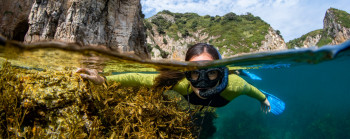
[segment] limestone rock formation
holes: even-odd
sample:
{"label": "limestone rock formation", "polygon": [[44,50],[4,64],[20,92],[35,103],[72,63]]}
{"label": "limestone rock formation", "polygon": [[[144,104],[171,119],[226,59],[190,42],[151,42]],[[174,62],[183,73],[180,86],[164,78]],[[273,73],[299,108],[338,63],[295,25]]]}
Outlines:
{"label": "limestone rock formation", "polygon": [[[140,57],[149,58],[145,43],[145,35],[141,15],[141,5],[139,0],[59,0],[55,1],[47,0],[37,0],[35,1],[18,1],[19,5],[25,5],[32,8],[27,16],[27,20],[29,27],[24,39],[24,41],[28,43],[47,40],[51,40],[69,42],[75,42],[84,45],[106,46],[114,50],[118,50],[122,52],[133,52]],[[6,23],[2,21],[1,26],[3,27],[10,26]],[[10,40],[12,35],[7,35]],[[2,34],[4,31],[0,30]]]}
{"label": "limestone rock formation", "polygon": [[23,41],[24,37],[25,34],[28,29],[28,18],[31,8],[31,7],[34,2],[34,0],[0,0],[1,5],[0,8],[0,34],[1,34],[10,39],[18,40],[19,41]]}
{"label": "limestone rock formation", "polygon": [[299,38],[292,40],[287,43],[288,47],[288,48],[303,47],[319,46],[330,45],[334,45],[342,43],[350,39],[350,14],[344,11],[332,8],[331,8],[327,10],[327,11],[324,18],[323,23],[324,24],[323,29],[313,31],[308,33],[304,35]]}
{"label": "limestone rock formation", "polygon": [[[323,28],[330,37],[333,38],[331,45],[339,44],[349,39],[350,39],[350,28],[345,25],[350,23],[346,23],[342,24],[342,22],[339,18],[340,15],[337,15],[336,12],[340,12],[335,9],[332,8],[327,10],[324,20],[324,26]],[[350,16],[347,17],[350,18]],[[348,20],[350,20],[349,18]]]}
{"label": "limestone rock formation", "polygon": [[260,46],[258,51],[262,52],[263,51],[269,51],[280,50],[287,49],[287,48],[286,44],[284,40],[281,36],[276,33],[276,31],[271,28],[269,28],[268,33],[265,37],[265,41],[264,39],[261,46]]}
{"label": "limestone rock formation", "polygon": [[318,34],[314,36],[307,36],[305,41],[304,41],[302,46],[305,47],[316,46],[320,39],[321,39],[322,35],[320,34]]}
{"label": "limestone rock formation", "polygon": [[[203,32],[200,30],[198,31],[193,33],[191,36],[177,40],[168,36],[169,35],[161,35],[155,31],[153,36],[149,36],[147,37],[147,41],[149,44],[159,46],[160,49],[152,49],[152,59],[160,59],[164,58],[176,60],[184,60],[186,52],[189,46],[196,43],[201,42],[209,43],[208,39],[209,40],[211,40],[220,37],[218,36],[211,36],[207,33]],[[252,50],[249,52],[258,52],[271,51],[282,50],[287,49],[286,43],[284,42],[283,38],[276,33],[277,32],[270,28],[267,35],[265,36],[265,40],[261,41],[262,45],[258,46],[257,50]],[[227,50],[222,53],[223,57],[230,57],[237,54],[234,53],[233,50]],[[167,53],[167,57],[163,57],[163,53]],[[164,40],[166,40],[166,44],[165,45]]]}

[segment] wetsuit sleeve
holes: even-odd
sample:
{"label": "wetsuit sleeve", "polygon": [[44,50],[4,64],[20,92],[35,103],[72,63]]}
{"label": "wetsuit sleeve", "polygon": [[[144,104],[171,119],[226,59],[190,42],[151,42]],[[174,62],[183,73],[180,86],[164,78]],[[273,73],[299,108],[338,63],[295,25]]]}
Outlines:
{"label": "wetsuit sleeve", "polygon": [[173,87],[172,90],[176,91],[177,92],[182,95],[186,95],[191,93],[192,91],[192,90],[189,86],[189,81],[188,83],[187,79],[184,79],[182,80]]}
{"label": "wetsuit sleeve", "polygon": [[259,90],[257,88],[246,82],[245,83],[245,84],[243,88],[242,93],[254,98],[255,98],[260,101],[264,101],[266,98],[266,96]]}
{"label": "wetsuit sleeve", "polygon": [[266,98],[264,94],[255,87],[248,83],[243,79],[237,75],[233,74],[229,75],[229,82],[226,88],[220,95],[227,100],[231,101],[232,100],[237,97],[241,95],[247,95],[251,97],[255,98],[260,101],[262,101]]}
{"label": "wetsuit sleeve", "polygon": [[116,75],[106,76],[107,81],[109,82],[113,81],[121,83],[122,86],[126,86],[133,87],[141,86],[152,87],[154,83],[154,81],[155,77],[159,74],[151,74],[133,73],[126,73],[124,74],[120,74]]}

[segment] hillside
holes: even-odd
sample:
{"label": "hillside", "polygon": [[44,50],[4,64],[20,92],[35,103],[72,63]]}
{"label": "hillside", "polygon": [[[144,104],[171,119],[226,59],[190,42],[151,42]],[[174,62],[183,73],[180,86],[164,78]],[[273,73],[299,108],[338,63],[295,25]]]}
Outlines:
{"label": "hillside", "polygon": [[288,48],[303,47],[318,46],[318,47],[326,45],[333,45],[341,43],[349,39],[350,39],[350,14],[344,11],[333,8],[329,8],[331,9],[328,9],[325,15],[324,21],[324,25],[323,29],[316,30],[306,34],[300,37],[290,41],[287,44]]}
{"label": "hillside", "polygon": [[166,10],[161,12],[160,12],[154,16],[144,20],[147,34],[147,44],[153,59],[163,58],[180,60],[184,59],[184,55],[188,47],[196,43],[201,42],[209,43],[219,48],[219,51],[226,57],[232,56],[237,54],[261,51],[267,51],[279,49],[287,49],[284,41],[278,30],[276,31],[271,28],[269,24],[268,24],[258,17],[248,13],[244,15],[237,15],[233,13],[229,13],[223,16],[200,16],[194,13],[172,13]]}

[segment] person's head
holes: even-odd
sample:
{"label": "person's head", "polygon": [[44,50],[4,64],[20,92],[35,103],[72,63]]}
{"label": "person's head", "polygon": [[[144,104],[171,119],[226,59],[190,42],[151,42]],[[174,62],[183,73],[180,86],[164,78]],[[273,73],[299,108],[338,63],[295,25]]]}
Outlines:
{"label": "person's head", "polygon": [[[185,77],[191,82],[191,88],[196,94],[201,96],[207,98],[214,96],[221,92],[225,88],[227,84],[227,80],[228,72],[226,67],[221,67],[217,68],[203,69],[193,71],[189,71],[184,74],[184,72],[176,71],[165,69],[160,71],[160,75],[154,80],[156,81],[155,88],[164,87],[170,87],[175,85],[181,80]],[[186,54],[185,61],[209,61],[221,59],[221,55],[214,46],[208,44],[202,43],[198,43],[189,48]],[[206,75],[200,76],[201,73]],[[207,86],[204,88],[200,86]],[[204,76],[205,80],[202,80]]]}
{"label": "person's head", "polygon": [[[221,67],[220,68],[198,69],[200,70],[188,71],[186,73],[186,79],[190,81],[192,89],[199,97],[211,97],[220,92],[216,90],[223,90],[221,89],[227,86],[224,83],[221,88],[217,89],[218,85],[222,83],[225,76],[225,68]],[[209,61],[221,59],[221,55],[220,54],[214,46],[207,44],[203,43],[199,43],[189,48],[186,54],[185,61]]]}
{"label": "person's head", "polygon": [[215,47],[214,49],[214,46],[204,43],[198,43],[189,48],[186,53],[185,61],[193,61],[210,60],[216,60],[221,59],[221,57],[219,53]]}

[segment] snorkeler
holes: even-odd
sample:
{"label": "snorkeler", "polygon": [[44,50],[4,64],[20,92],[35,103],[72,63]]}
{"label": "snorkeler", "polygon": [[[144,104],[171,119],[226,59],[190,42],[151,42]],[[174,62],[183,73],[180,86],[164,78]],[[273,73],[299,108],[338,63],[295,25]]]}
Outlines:
{"label": "snorkeler", "polygon": [[[258,89],[247,82],[236,74],[231,74],[229,75],[227,67],[218,67],[214,68],[202,69],[191,71],[182,72],[170,71],[161,71],[159,75],[135,73],[130,73],[117,75],[113,75],[105,77],[99,76],[97,70],[82,68],[78,69],[77,72],[85,72],[80,74],[82,78],[86,78],[96,84],[102,84],[107,81],[113,81],[120,82],[124,86],[145,86],[149,87],[156,86],[171,87],[172,90],[176,91],[185,97],[189,103],[196,105],[219,107],[225,106],[232,100],[241,95],[247,95],[256,99],[261,102],[261,108],[265,113],[270,112],[271,108],[270,103],[265,94]],[[211,45],[203,43],[198,43],[189,48],[186,54],[185,61],[209,61],[221,59],[220,53]]]}

